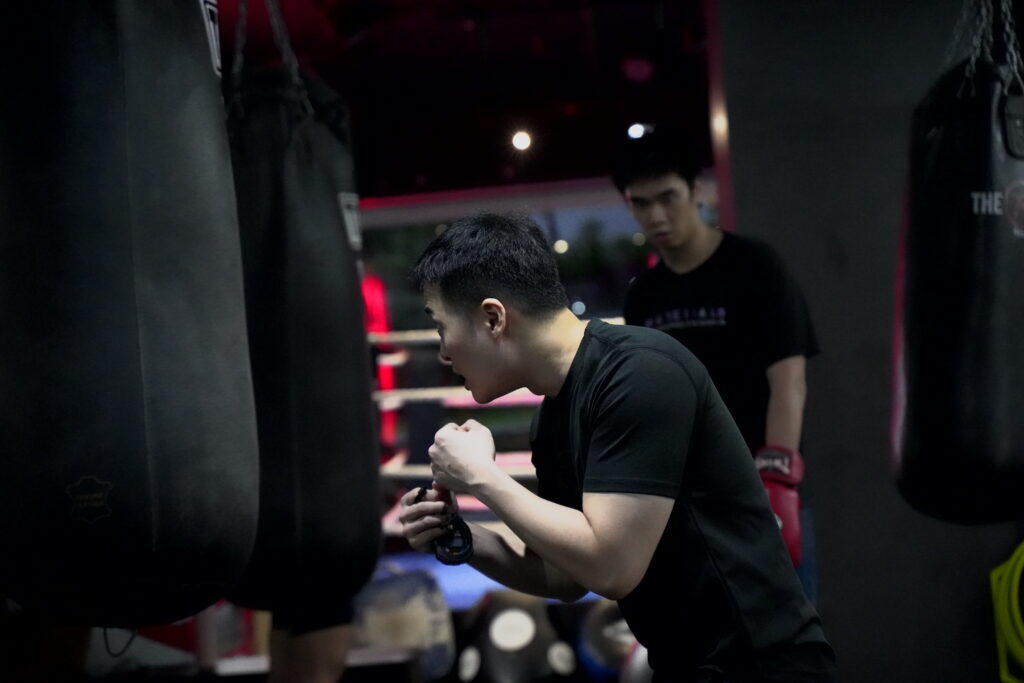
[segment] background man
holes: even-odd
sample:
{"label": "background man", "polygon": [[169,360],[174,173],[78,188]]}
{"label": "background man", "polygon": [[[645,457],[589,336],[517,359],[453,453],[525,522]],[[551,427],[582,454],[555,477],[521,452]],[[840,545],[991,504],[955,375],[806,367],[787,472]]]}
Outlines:
{"label": "background man", "polygon": [[806,395],[806,360],[819,350],[804,297],[775,250],[760,240],[711,228],[702,217],[700,207],[714,198],[713,178],[698,174],[699,166],[680,139],[657,131],[624,145],[616,159],[612,178],[660,260],[632,282],[625,297],[624,322],[663,330],[684,344],[705,366],[755,458],[789,551],[811,600],[816,596],[810,517],[801,522],[798,488],[802,479],[801,433]]}

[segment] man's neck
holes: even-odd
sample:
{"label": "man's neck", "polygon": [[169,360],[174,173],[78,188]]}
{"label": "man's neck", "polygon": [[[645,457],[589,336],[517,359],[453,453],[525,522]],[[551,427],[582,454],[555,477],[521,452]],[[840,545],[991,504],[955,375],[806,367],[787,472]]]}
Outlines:
{"label": "man's neck", "polygon": [[522,355],[524,362],[529,362],[527,388],[535,394],[553,397],[557,395],[563,385],[583,338],[587,323],[579,319],[569,309],[564,309],[552,318],[536,324],[536,328],[529,334],[530,343]]}
{"label": "man's neck", "polygon": [[719,246],[723,238],[722,232],[701,222],[691,239],[684,244],[677,247],[659,250],[659,254],[668,269],[675,274],[683,274],[691,272],[707,261]]}

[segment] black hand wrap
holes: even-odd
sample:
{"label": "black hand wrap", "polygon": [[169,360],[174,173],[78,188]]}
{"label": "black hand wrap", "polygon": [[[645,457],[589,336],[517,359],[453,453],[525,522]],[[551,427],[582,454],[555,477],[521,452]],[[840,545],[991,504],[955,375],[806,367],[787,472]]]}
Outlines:
{"label": "black hand wrap", "polygon": [[[473,548],[472,533],[465,521],[458,515],[454,515],[448,524],[444,534],[432,542],[436,559],[442,563],[448,565],[456,565],[468,562],[473,557]],[[426,487],[420,487],[413,503],[422,502],[428,490]]]}

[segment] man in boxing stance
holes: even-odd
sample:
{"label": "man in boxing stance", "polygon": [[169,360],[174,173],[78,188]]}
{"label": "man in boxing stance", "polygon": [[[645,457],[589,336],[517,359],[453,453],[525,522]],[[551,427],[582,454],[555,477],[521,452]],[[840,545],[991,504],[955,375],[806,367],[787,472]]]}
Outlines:
{"label": "man in boxing stance", "polygon": [[451,494],[464,493],[478,497],[508,528],[509,534],[470,523],[474,551],[470,564],[493,579],[519,591],[570,601],[592,591],[617,601],[632,631],[647,649],[656,680],[693,683],[814,682],[834,680],[834,654],[823,633],[819,617],[801,589],[746,444],[699,360],[667,334],[656,330],[579,320],[568,308],[553,253],[538,226],[525,217],[482,215],[457,221],[429,245],[411,272],[441,337],[440,360],[460,376],[477,402],[485,403],[521,387],[545,397],[530,430],[538,493],[532,493],[496,466],[491,432],[475,421],[441,427],[429,452],[436,487],[418,502],[416,489],[402,498],[403,533],[414,549],[426,551],[445,534],[455,512]]}
{"label": "man in boxing stance", "polygon": [[661,329],[682,343],[703,363],[749,447],[767,491],[791,557],[810,599],[815,600],[816,582],[810,524],[802,532],[799,488],[804,474],[801,437],[806,391],[806,359],[818,353],[818,344],[802,292],[775,250],[763,241],[713,228],[704,221],[700,208],[705,192],[714,188],[680,135],[659,129],[619,148],[611,177],[659,258],[657,264],[634,279],[627,290],[624,308],[625,323]]}

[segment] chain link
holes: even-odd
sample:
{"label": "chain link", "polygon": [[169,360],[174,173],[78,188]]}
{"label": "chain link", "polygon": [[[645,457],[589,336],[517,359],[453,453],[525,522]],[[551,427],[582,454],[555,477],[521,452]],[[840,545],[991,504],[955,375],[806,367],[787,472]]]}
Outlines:
{"label": "chain link", "polygon": [[982,54],[987,61],[993,62],[992,50],[994,41],[993,30],[994,8],[991,0],[982,0],[979,20],[981,25],[980,31],[982,38]]}
{"label": "chain link", "polygon": [[950,68],[957,62],[970,55],[973,49],[973,42],[976,35],[975,25],[977,17],[975,5],[978,0],[963,0],[960,13],[953,30],[953,38],[947,46],[944,58],[944,64],[946,68]]}
{"label": "chain link", "polygon": [[1024,95],[1024,60],[1022,60],[1013,13],[1013,0],[1000,0],[1000,4],[998,17],[992,0],[965,0],[954,30],[954,40],[947,51],[946,60],[948,65],[955,57],[956,53],[963,49],[973,16],[974,21],[968,49],[967,61],[961,91],[970,82],[972,91],[977,70],[977,64],[979,59],[995,64],[993,53],[994,39],[994,21],[999,20],[1002,25],[1002,40],[1005,51],[1005,62],[1010,76]]}
{"label": "chain link", "polygon": [[1012,0],[1002,0],[1001,6],[1003,25],[1003,36],[1006,55],[1006,63],[1010,70],[1012,75],[1024,94],[1024,80],[1022,76],[1020,49],[1016,31],[1012,8]]}
{"label": "chain link", "polygon": [[976,71],[977,60],[983,56],[987,61],[993,61],[991,52],[993,43],[992,21],[993,13],[992,0],[966,0],[965,7],[977,6],[975,12],[976,24],[972,40],[968,63],[965,72],[965,81],[973,81]]}

